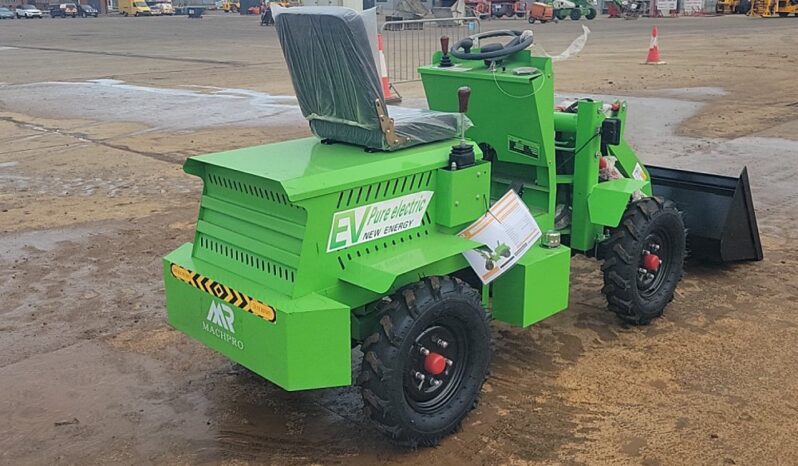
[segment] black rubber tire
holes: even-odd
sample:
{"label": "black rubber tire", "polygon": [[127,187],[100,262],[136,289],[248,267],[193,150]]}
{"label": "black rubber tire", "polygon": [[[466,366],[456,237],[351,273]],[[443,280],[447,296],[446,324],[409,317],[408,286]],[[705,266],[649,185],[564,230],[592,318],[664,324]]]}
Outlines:
{"label": "black rubber tire", "polygon": [[[434,446],[443,438],[457,430],[465,416],[477,405],[482,386],[487,376],[491,357],[490,331],[487,313],[482,305],[479,293],[460,279],[449,277],[430,277],[406,287],[380,302],[378,312],[382,312],[379,330],[367,338],[362,345],[364,356],[357,383],[361,388],[366,416],[372,420],[377,429],[398,443],[410,446]],[[452,366],[462,368],[457,381],[439,405],[423,411],[414,407],[406,391],[405,372],[413,370],[415,340],[427,330],[444,322],[456,325],[466,341],[457,340],[454,346],[464,348],[464,360],[455,362]]]}
{"label": "black rubber tire", "polygon": [[[659,197],[651,197],[630,203],[618,228],[613,230],[609,239],[602,243],[604,262],[602,266],[604,285],[602,292],[606,297],[609,309],[627,323],[635,325],[647,325],[654,319],[662,315],[666,306],[673,298],[673,294],[683,274],[683,267],[686,250],[686,235],[682,216],[673,202]],[[641,292],[638,285],[638,271],[641,267],[640,262],[647,240],[652,234],[660,234],[666,243],[664,248],[666,257],[661,257],[665,269],[660,271],[663,275],[654,289]]]}
{"label": "black rubber tire", "polygon": [[778,13],[779,17],[786,17],[790,14],[787,13],[782,12]]}
{"label": "black rubber tire", "polygon": [[597,15],[597,10],[594,8],[590,8],[588,12],[585,16],[586,19],[589,20],[594,20]]}
{"label": "black rubber tire", "polygon": [[529,17],[528,19],[528,23],[530,24],[534,24],[535,22],[535,18],[533,17]]}
{"label": "black rubber tire", "polygon": [[571,10],[570,15],[569,15],[572,21],[578,21],[581,17],[581,12],[582,11],[577,8],[575,8]]}
{"label": "black rubber tire", "polygon": [[563,20],[567,18],[569,16],[562,10],[554,10],[554,17],[560,20]]}

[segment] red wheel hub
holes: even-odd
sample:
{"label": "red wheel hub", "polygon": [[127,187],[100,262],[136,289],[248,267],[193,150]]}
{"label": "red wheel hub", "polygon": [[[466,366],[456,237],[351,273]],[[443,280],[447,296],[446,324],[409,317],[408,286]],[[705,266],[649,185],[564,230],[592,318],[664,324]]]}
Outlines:
{"label": "red wheel hub", "polygon": [[446,367],[446,359],[440,354],[434,352],[430,352],[425,358],[424,363],[425,370],[429,373],[433,375],[438,375],[442,373]]}
{"label": "red wheel hub", "polygon": [[642,259],[642,264],[643,268],[650,272],[657,272],[662,262],[660,258],[657,255],[648,253],[644,255]]}

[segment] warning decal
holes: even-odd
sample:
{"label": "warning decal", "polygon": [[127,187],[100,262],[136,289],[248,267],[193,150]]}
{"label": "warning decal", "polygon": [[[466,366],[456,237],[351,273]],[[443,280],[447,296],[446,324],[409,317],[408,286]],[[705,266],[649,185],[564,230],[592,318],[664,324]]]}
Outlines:
{"label": "warning decal", "polygon": [[177,279],[196,288],[252,314],[270,322],[275,322],[276,318],[275,310],[270,306],[213,280],[173,263],[170,268],[172,275]]}

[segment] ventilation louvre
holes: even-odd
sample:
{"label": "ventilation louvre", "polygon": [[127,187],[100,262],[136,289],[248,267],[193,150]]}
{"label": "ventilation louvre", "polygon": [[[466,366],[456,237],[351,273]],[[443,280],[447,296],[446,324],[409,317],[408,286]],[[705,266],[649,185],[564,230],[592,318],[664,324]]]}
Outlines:
{"label": "ventilation louvre", "polygon": [[199,246],[207,251],[236,262],[257,272],[266,273],[274,277],[285,281],[291,284],[295,283],[295,270],[267,259],[258,256],[222,241],[211,238],[203,234],[199,234]]}

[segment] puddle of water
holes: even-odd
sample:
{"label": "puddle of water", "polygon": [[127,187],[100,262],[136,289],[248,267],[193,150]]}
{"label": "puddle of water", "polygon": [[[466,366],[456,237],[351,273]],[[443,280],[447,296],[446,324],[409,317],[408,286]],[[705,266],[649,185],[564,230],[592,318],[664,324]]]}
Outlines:
{"label": "puddle of water", "polygon": [[145,123],[154,130],[186,130],[222,126],[281,126],[305,122],[296,103],[296,98],[292,96],[275,96],[271,94],[242,89],[207,88],[205,92],[199,90],[162,88],[128,84],[122,81],[107,79],[99,79],[82,82],[42,82],[38,83],[0,86],[0,98],[7,108],[31,115],[59,118],[77,118],[101,121],[120,121]]}

